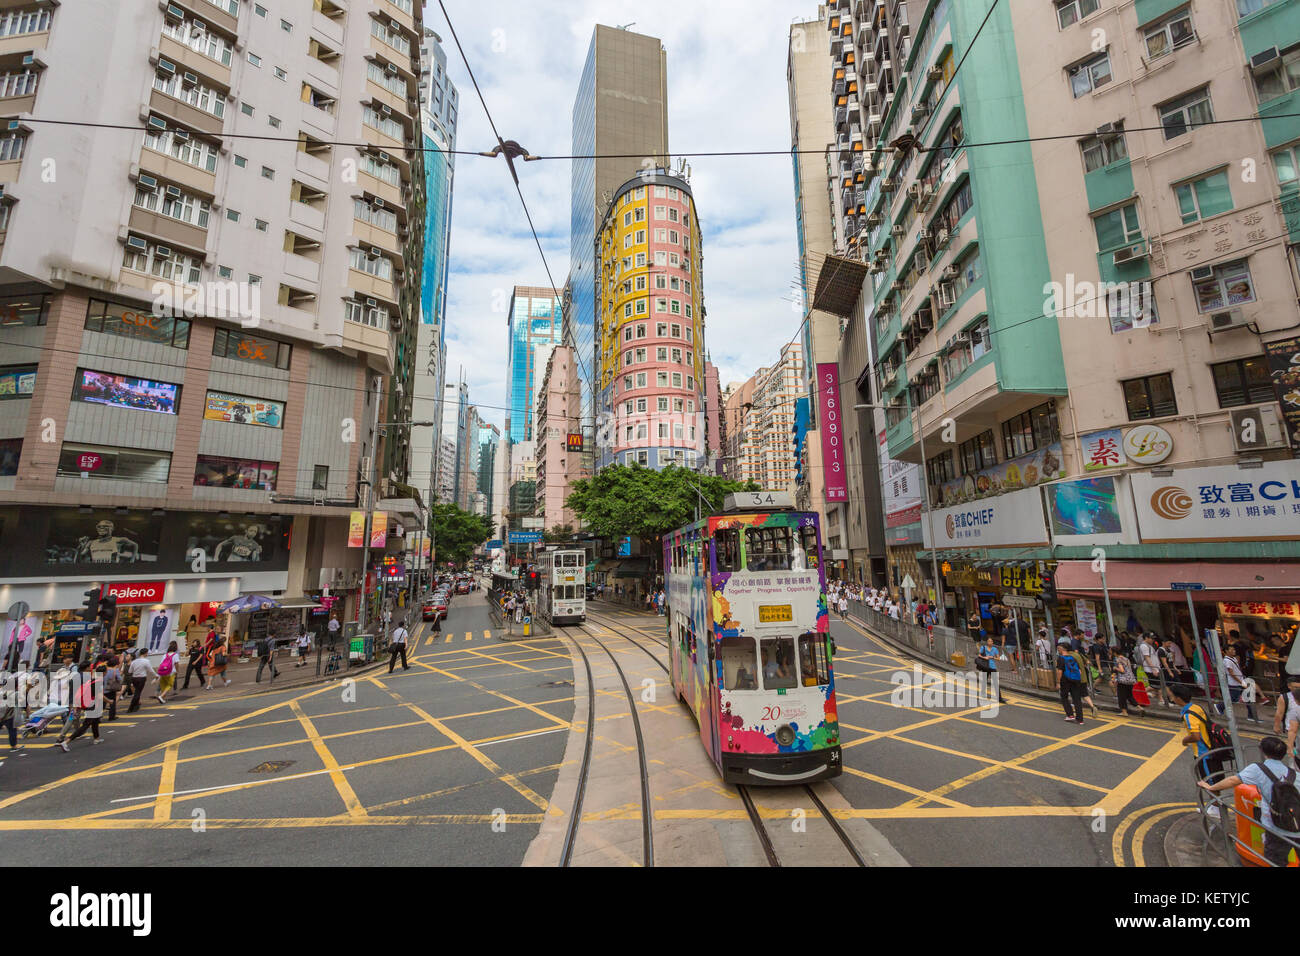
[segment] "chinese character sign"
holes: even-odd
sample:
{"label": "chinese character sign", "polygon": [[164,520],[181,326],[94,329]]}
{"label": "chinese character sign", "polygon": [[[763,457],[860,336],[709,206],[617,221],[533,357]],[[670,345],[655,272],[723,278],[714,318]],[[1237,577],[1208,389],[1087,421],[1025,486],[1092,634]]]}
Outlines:
{"label": "chinese character sign", "polygon": [[1124,465],[1127,461],[1122,446],[1122,435],[1118,428],[1084,435],[1081,439],[1085,472]]}
{"label": "chinese character sign", "polygon": [[820,418],[819,425],[822,441],[825,499],[829,502],[847,502],[847,473],[844,449],[843,417],[841,407],[837,365],[833,363],[818,363],[817,374]]}

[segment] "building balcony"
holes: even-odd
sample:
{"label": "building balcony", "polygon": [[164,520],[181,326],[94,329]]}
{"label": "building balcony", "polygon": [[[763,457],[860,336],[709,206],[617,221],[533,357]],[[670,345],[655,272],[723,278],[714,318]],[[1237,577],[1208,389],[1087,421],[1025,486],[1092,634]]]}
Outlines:
{"label": "building balcony", "polygon": [[[377,329],[364,324],[345,320],[342,324],[342,337],[343,347],[380,357],[387,363],[387,367],[381,370],[391,373],[394,364],[393,345],[392,337],[387,329]],[[361,274],[354,270],[350,273],[353,278]],[[359,288],[356,282],[352,282],[353,288]]]}
{"label": "building balcony", "polygon": [[205,85],[217,85],[227,89],[231,88],[231,68],[184,45],[166,35],[160,35],[158,45],[159,55],[175,64],[178,72],[190,72],[214,82]]}
{"label": "building balcony", "polygon": [[305,102],[301,104],[301,119],[308,133],[321,139],[330,140],[334,138],[336,126],[336,119],[333,113]]}
{"label": "building balcony", "polygon": [[336,97],[340,91],[340,77],[339,70],[334,66],[317,57],[312,56],[307,58],[306,78],[314,85],[319,87],[325,92]]}
{"label": "building balcony", "polygon": [[410,32],[416,32],[415,20],[413,16],[401,7],[390,0],[381,0],[378,4],[379,12],[390,19],[395,20]]}
{"label": "building balcony", "polygon": [[174,119],[179,126],[187,127],[216,136],[223,132],[223,119],[175,98],[156,90],[151,90],[148,107],[163,117]]}
{"label": "building balcony", "polygon": [[357,241],[366,246],[377,246],[391,253],[400,260],[402,256],[402,244],[396,234],[361,220],[353,220],[352,235]]}
{"label": "building balcony", "polygon": [[210,2],[206,0],[169,0],[192,13],[197,19],[218,27],[220,31],[233,35],[238,35],[238,16],[229,12],[229,4],[224,2],[220,3]]}
{"label": "building balcony", "polygon": [[295,152],[295,167],[297,171],[307,177],[317,180],[319,189],[327,190],[330,178],[330,164],[318,156],[300,149]]}
{"label": "building balcony", "polygon": [[383,151],[389,152],[394,160],[403,163],[407,162],[404,150],[405,145],[402,141],[378,130],[363,122],[361,126],[363,140],[372,146]]}
{"label": "building balcony", "polygon": [[0,38],[0,57],[6,56],[17,53],[25,53],[35,50],[42,50],[47,46],[49,38],[49,30],[36,32]]}
{"label": "building balcony", "polygon": [[344,36],[344,30],[342,22],[336,21],[317,11],[313,11],[311,22],[311,32],[318,36],[319,41],[332,49],[342,49]]}
{"label": "building balcony", "polygon": [[14,116],[33,113],[35,103],[36,91],[27,94],[0,99],[0,110],[6,116]]}
{"label": "building balcony", "polygon": [[385,201],[387,205],[404,210],[405,205],[402,190],[398,187],[377,178],[361,170],[358,170],[358,184],[360,188]]}
{"label": "building balcony", "polygon": [[155,238],[167,245],[175,245],[205,255],[208,235],[207,230],[133,205],[128,218],[128,226],[131,231]]}
{"label": "building balcony", "polygon": [[284,257],[283,273],[287,276],[308,284],[318,285],[320,280],[320,263],[305,256],[290,252],[285,252]]}
{"label": "building balcony", "polygon": [[[347,284],[362,296],[382,299],[389,303],[397,303],[396,289],[394,283],[355,269],[349,269]],[[345,323],[349,325],[355,325],[358,323]]]}
{"label": "building balcony", "polygon": [[315,207],[302,202],[290,201],[290,221],[297,227],[305,228],[315,233],[309,237],[317,240],[323,239],[324,219],[324,209]]}
{"label": "building balcony", "polygon": [[158,152],[146,146],[142,148],[139,160],[139,167],[143,171],[187,189],[208,196],[215,196],[216,175],[164,153]]}

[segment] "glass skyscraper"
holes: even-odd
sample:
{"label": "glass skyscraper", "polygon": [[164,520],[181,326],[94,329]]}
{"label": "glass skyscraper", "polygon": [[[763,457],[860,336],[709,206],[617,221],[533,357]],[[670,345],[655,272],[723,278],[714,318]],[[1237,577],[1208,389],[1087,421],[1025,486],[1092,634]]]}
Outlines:
{"label": "glass skyscraper", "polygon": [[508,377],[509,405],[506,432],[510,444],[533,440],[533,396],[546,368],[538,366],[536,351],[540,345],[560,343],[562,332],[560,291],[543,287],[516,287],[512,292],[508,322]]}

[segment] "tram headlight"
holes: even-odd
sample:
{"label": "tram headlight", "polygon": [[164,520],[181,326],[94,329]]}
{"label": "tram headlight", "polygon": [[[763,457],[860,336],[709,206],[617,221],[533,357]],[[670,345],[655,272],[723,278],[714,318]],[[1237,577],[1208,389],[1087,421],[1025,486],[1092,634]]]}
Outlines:
{"label": "tram headlight", "polygon": [[778,743],[783,746],[788,746],[792,745],[796,738],[796,732],[789,724],[780,726],[777,730],[775,735]]}

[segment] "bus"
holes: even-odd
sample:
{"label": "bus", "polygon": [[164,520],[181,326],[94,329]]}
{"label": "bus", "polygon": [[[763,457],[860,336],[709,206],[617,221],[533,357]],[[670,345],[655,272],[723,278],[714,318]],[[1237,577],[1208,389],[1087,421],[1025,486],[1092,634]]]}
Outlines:
{"label": "bus", "polygon": [[724,510],[664,536],[670,676],[676,696],[687,704],[697,721],[701,740],[726,783],[803,784],[840,775],[841,760],[822,546],[817,513],[796,511],[789,493],[747,492],[727,496]]}
{"label": "bus", "polygon": [[586,616],[586,592],[585,588],[586,552],[581,549],[558,549],[544,552],[537,556],[536,567],[540,577],[537,602],[539,614],[551,624],[584,623]]}

